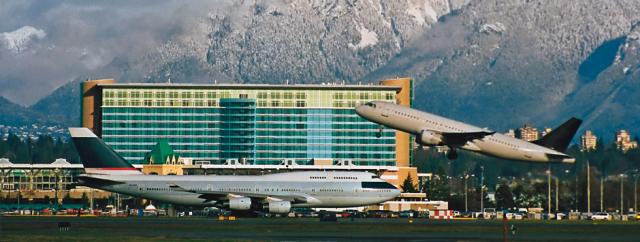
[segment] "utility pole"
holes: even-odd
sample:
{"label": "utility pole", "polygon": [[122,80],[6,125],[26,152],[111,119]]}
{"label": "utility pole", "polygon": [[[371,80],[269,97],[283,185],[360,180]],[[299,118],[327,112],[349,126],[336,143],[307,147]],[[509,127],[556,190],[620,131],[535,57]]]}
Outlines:
{"label": "utility pole", "polygon": [[589,214],[591,213],[590,200],[590,163],[587,159],[587,213]]}

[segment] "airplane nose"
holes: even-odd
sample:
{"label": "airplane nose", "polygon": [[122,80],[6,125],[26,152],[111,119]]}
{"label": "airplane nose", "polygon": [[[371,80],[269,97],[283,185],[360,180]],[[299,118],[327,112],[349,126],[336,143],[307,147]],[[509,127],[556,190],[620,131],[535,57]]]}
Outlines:
{"label": "airplane nose", "polygon": [[358,115],[362,115],[363,111],[364,111],[365,105],[361,105],[355,108],[355,111]]}

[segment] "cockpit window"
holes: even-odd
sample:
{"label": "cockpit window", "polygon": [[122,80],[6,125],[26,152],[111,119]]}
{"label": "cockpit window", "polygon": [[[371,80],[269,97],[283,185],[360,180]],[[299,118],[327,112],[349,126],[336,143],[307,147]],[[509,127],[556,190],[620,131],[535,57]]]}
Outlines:
{"label": "cockpit window", "polygon": [[369,102],[364,105],[374,108],[376,108],[376,105],[373,103]]}
{"label": "cockpit window", "polygon": [[396,187],[389,183],[385,182],[362,182],[362,188],[381,189],[397,189]]}

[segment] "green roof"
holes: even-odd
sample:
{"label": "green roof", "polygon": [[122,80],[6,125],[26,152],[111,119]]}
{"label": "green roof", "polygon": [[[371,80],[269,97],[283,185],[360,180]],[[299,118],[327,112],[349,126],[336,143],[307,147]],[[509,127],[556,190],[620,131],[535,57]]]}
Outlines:
{"label": "green roof", "polygon": [[166,139],[162,139],[158,141],[158,142],[150,152],[145,155],[145,164],[162,164],[171,163],[172,160],[176,160],[180,157],[173,151]]}

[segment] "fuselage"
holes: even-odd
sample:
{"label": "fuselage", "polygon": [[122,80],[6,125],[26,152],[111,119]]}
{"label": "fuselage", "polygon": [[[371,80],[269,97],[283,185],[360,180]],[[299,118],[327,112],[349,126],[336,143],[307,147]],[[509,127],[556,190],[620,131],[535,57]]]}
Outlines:
{"label": "fuselage", "polygon": [[[215,206],[232,197],[247,197],[257,203],[265,203],[276,200],[286,200],[291,202],[291,207],[353,207],[380,203],[394,198],[399,195],[400,191],[392,185],[379,178],[374,174],[365,172],[313,171],[306,172],[292,172],[261,175],[207,175],[171,176],[139,175],[84,175],[84,181],[86,185],[109,191],[173,204]],[[99,182],[94,182],[92,178],[97,178]]]}
{"label": "fuselage", "polygon": [[[402,106],[385,102],[370,102],[369,105],[363,105],[356,108],[356,112],[362,117],[373,122],[395,129],[415,135],[419,135],[423,130],[433,131],[440,133],[458,133],[487,132],[488,130],[461,122],[449,119],[433,114]],[[459,148],[505,159],[533,162],[553,162],[574,163],[575,159],[561,152],[541,146],[536,144],[497,133],[493,133],[482,138],[469,141],[463,145],[453,148]]]}

